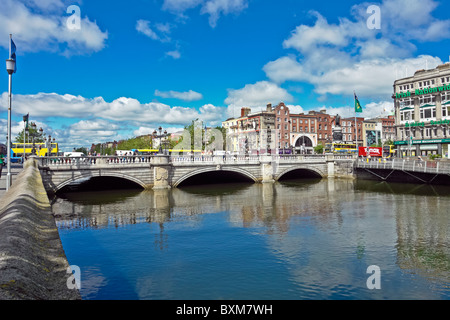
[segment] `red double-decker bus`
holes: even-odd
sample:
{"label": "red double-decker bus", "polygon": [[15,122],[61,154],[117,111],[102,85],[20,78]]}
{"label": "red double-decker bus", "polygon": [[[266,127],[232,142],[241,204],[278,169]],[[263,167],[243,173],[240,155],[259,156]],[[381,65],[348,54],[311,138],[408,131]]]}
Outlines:
{"label": "red double-decker bus", "polygon": [[383,155],[383,149],[380,147],[359,147],[359,156],[368,157],[368,156],[373,157],[382,157]]}

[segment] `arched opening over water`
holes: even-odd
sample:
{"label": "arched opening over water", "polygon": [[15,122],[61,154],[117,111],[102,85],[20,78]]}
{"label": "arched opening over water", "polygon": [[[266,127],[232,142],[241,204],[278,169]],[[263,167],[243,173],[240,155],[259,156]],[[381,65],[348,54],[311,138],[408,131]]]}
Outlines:
{"label": "arched opening over water", "polygon": [[222,170],[212,171],[198,173],[188,177],[184,179],[175,186],[179,188],[188,186],[211,185],[224,184],[241,183],[246,183],[250,184],[256,182],[253,178],[249,176],[239,172]]}
{"label": "arched opening over water", "polygon": [[144,188],[138,183],[125,178],[109,176],[97,176],[99,177],[94,177],[79,179],[71,182],[65,185],[56,192],[56,194],[61,194],[73,192],[101,191],[116,190],[141,190]]}
{"label": "arched opening over water", "polygon": [[283,181],[297,180],[302,179],[321,179],[322,177],[319,173],[313,170],[309,169],[305,169],[299,168],[300,169],[295,169],[287,172],[281,175],[278,179],[278,181],[282,182]]}

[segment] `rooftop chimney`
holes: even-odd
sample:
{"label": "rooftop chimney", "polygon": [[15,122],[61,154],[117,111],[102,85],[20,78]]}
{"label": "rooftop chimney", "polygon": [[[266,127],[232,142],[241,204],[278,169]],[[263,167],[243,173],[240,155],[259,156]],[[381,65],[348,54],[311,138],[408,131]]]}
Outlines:
{"label": "rooftop chimney", "polygon": [[250,113],[251,109],[249,108],[244,107],[242,108],[241,109],[241,117],[245,117],[246,116]]}

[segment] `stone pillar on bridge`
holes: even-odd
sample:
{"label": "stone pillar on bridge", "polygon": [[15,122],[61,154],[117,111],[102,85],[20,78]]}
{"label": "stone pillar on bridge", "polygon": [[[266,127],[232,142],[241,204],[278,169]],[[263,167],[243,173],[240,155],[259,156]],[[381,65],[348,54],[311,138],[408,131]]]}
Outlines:
{"label": "stone pillar on bridge", "polygon": [[171,166],[169,162],[169,156],[163,155],[158,155],[153,158],[154,172],[154,184],[153,189],[167,189],[171,188],[170,184],[169,183],[169,179],[171,172]]}
{"label": "stone pillar on bridge", "polygon": [[260,156],[261,169],[262,183],[274,183],[275,181],[273,177],[275,171],[274,168],[276,164],[273,160],[271,156]]}
{"label": "stone pillar on bridge", "polygon": [[327,177],[330,178],[334,178],[335,176],[335,162],[334,155],[332,154],[326,154],[326,158],[327,170]]}

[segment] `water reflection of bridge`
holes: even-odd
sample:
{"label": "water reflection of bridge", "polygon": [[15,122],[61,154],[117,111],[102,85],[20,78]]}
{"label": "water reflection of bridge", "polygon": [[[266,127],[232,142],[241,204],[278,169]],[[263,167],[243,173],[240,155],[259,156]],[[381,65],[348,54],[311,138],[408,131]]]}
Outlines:
{"label": "water reflection of bridge", "polygon": [[[195,230],[202,224],[205,214],[227,214],[224,218],[235,228],[254,228],[259,233],[277,235],[269,245],[284,259],[294,259],[302,250],[315,251],[304,247],[306,238],[293,239],[297,236],[289,233],[290,219],[303,219],[305,227],[315,232],[328,229],[334,231],[332,239],[342,241],[342,246],[358,244],[358,248],[352,249],[360,256],[373,249],[371,259],[377,250],[371,244],[395,248],[399,266],[407,272],[411,270],[423,272],[427,277],[443,279],[450,271],[450,256],[448,238],[448,218],[441,213],[447,212],[449,200],[447,187],[435,187],[427,185],[376,183],[368,181],[327,179],[310,181],[305,183],[245,184],[228,187],[223,186],[135,191],[130,191],[119,200],[99,203],[97,194],[88,199],[87,194],[80,194],[81,202],[73,195],[70,202],[57,198],[51,205],[60,229],[95,228],[124,228],[139,224],[148,224],[157,228],[154,244],[162,250],[168,247],[170,242],[165,226],[172,222],[178,223],[178,227],[184,230]],[[376,219],[377,225],[360,224],[372,215],[382,215],[384,219]],[[333,262],[330,257],[324,257],[316,254],[329,263]],[[379,253],[380,264],[385,258],[384,253]],[[380,209],[379,199],[385,200]]]}

